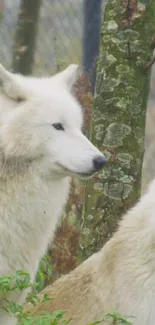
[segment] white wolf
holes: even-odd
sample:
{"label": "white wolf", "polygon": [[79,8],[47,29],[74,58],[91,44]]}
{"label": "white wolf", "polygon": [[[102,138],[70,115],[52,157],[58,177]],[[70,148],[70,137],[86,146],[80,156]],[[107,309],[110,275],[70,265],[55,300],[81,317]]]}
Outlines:
{"label": "white wolf", "polygon": [[[34,313],[41,315],[42,311],[67,310],[66,318],[73,317],[70,325],[87,325],[102,319],[105,313],[120,312],[122,315],[135,316],[135,318],[129,318],[128,321],[135,325],[155,325],[155,179],[146,194],[141,199],[124,217],[120,224],[119,230],[114,235],[97,254],[93,255],[87,260],[69,274],[61,278],[41,292],[57,299],[47,301],[44,305],[38,304],[37,308],[29,304],[26,309]],[[115,322],[111,320],[101,322],[101,324],[114,324]]]}
{"label": "white wolf", "polygon": [[[24,270],[30,273],[32,282],[34,280],[38,265],[52,239],[62,211],[68,197],[70,180],[70,175],[76,175],[80,177],[89,177],[102,168],[106,160],[99,150],[83,135],[81,130],[83,120],[81,107],[71,93],[72,87],[76,79],[78,66],[70,65],[66,70],[52,77],[42,78],[25,77],[10,73],[0,66],[0,120],[1,124],[0,131],[0,276],[13,274],[17,270]],[[16,320],[0,309],[0,325],[15,325]],[[27,293],[18,293],[11,294],[10,298],[19,303],[23,302]],[[0,298],[0,307],[5,303]]]}

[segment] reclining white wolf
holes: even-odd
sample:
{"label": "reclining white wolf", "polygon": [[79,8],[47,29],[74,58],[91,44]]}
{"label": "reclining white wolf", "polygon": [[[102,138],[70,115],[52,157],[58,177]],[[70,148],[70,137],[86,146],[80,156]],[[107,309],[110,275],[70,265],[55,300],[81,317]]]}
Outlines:
{"label": "reclining white wolf", "polygon": [[[55,230],[68,197],[70,180],[70,175],[76,175],[80,177],[89,177],[102,168],[106,160],[99,150],[91,144],[81,131],[83,119],[81,107],[71,93],[71,89],[76,79],[77,73],[77,65],[70,65],[67,69],[53,77],[40,79],[11,74],[0,65],[0,190],[0,276],[14,274],[16,270],[24,270],[30,273],[32,282],[35,277],[39,262],[53,238]],[[17,321],[0,309],[0,325],[13,325]],[[21,293],[11,293],[10,298],[19,303],[24,302],[27,292]],[[0,299],[0,307],[5,302]]]}
{"label": "reclining white wolf", "polygon": [[[124,217],[120,224],[119,230],[114,235],[99,252],[93,255],[69,274],[61,278],[44,290],[41,295],[47,294],[56,299],[47,301],[45,304],[38,304],[36,308],[30,304],[25,308],[35,314],[40,314],[44,311],[64,310],[68,311],[64,318],[74,317],[70,324],[73,325],[87,325],[102,319],[105,313],[120,312],[122,315],[135,316],[135,318],[129,318],[128,321],[135,325],[155,325],[155,179],[146,194],[141,199]],[[100,324],[118,324],[111,320],[104,321]]]}

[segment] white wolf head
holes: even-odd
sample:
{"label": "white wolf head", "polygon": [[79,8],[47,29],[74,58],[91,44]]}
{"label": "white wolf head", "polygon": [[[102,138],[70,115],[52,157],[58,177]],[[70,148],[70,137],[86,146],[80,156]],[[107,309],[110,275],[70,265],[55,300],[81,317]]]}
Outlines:
{"label": "white wolf head", "polygon": [[79,104],[72,94],[71,89],[76,80],[78,68],[77,65],[72,64],[62,72],[52,77],[44,78],[26,77],[8,72],[0,64],[0,119],[1,123],[0,134],[0,144],[6,157],[16,157],[20,162],[20,159],[37,159],[44,160],[47,164],[50,171],[63,177],[67,175],[76,174],[82,177],[89,177],[104,166],[106,159],[98,149],[83,135],[81,130],[83,121],[82,110]]}

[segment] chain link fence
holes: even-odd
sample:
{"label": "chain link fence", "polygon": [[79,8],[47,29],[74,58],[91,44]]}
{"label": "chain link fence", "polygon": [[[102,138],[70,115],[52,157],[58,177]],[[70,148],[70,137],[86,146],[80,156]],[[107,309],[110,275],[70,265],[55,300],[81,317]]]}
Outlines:
{"label": "chain link fence", "polygon": [[[37,34],[35,56],[33,71],[34,74],[49,74],[59,70],[60,66],[65,66],[73,61],[78,62],[81,60],[82,50],[83,15],[83,0],[43,0],[41,7],[39,21]],[[15,36],[19,9],[20,7],[20,0],[5,0],[3,17],[0,23],[0,42],[1,46],[0,51],[0,61],[10,69],[12,62],[12,52]]]}

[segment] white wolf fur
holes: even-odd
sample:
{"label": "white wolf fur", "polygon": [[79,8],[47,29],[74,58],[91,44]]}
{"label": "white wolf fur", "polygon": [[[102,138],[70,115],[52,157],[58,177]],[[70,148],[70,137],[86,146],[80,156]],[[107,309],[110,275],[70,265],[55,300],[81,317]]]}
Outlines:
{"label": "white wolf fur", "polygon": [[[86,325],[92,323],[97,320],[103,319],[104,314],[110,312],[119,312],[123,315],[136,316],[128,320],[135,325],[155,325],[155,179],[151,185],[148,191],[132,209],[126,214],[121,222],[118,230],[99,252],[93,255],[69,274],[61,278],[44,290],[41,295],[45,293],[56,299],[47,302],[43,305],[38,304],[36,308],[28,303],[27,310],[35,312],[40,315],[43,310],[51,312],[55,310],[68,310],[65,318],[73,317],[73,321],[71,321],[71,325]],[[113,324],[111,321],[107,322],[103,321],[102,324]]]}
{"label": "white wolf fur", "polygon": [[[69,191],[70,178],[72,174],[83,176],[91,175],[95,172],[93,160],[96,156],[105,159],[97,148],[93,146],[81,132],[82,122],[82,109],[71,93],[71,89],[76,79],[77,73],[77,65],[70,65],[67,69],[55,76],[41,79],[12,74],[0,66],[0,276],[14,274],[16,270],[24,270],[30,273],[32,282],[34,280],[40,259],[42,258],[53,238],[55,229],[67,199]],[[1,310],[0,315],[0,325],[14,325],[17,321]],[[21,293],[12,293],[9,297],[20,304],[24,301],[27,292]],[[54,123],[61,123],[64,130],[57,130]],[[4,302],[0,298],[0,307]]]}

